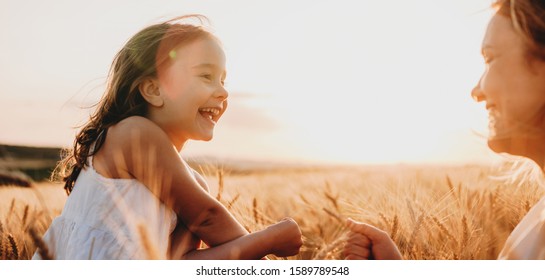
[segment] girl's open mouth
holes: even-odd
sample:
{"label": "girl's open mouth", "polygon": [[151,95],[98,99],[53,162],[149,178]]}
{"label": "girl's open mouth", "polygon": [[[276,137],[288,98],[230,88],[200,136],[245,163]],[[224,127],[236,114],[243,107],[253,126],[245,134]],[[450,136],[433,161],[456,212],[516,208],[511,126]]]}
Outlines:
{"label": "girl's open mouth", "polygon": [[210,108],[203,108],[199,109],[199,113],[200,113],[202,117],[210,121],[215,124],[218,121],[221,110],[217,108],[213,108],[209,107]]}

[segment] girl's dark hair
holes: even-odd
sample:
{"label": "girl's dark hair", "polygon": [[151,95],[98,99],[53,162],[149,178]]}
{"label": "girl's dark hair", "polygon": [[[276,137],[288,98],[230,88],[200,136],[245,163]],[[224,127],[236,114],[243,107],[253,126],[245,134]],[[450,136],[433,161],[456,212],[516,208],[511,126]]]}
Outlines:
{"label": "girl's dark hair", "polygon": [[545,60],[545,1],[541,0],[497,0],[493,3],[493,7],[497,9],[497,12],[510,18],[514,27],[526,40],[529,47],[529,53],[538,59]]}
{"label": "girl's dark hair", "polygon": [[110,69],[106,89],[104,95],[96,105],[95,111],[76,136],[73,149],[64,151],[63,158],[56,167],[53,177],[60,178],[65,182],[64,188],[69,196],[83,167],[88,166],[87,158],[95,154],[100,149],[106,138],[106,134],[109,127],[130,116],[147,116],[147,103],[142,96],[139,90],[139,84],[148,78],[156,78],[158,68],[166,67],[175,56],[172,51],[180,46],[205,37],[214,38],[212,34],[199,25],[174,23],[191,18],[199,20],[201,24],[207,18],[201,15],[187,15],[147,27],[134,35],[115,56]]}

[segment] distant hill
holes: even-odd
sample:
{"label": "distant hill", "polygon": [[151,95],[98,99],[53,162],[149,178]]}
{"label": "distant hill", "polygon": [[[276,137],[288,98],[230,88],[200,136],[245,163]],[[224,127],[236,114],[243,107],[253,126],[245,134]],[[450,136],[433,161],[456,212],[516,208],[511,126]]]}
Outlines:
{"label": "distant hill", "polygon": [[0,170],[5,174],[16,171],[17,172],[22,172],[30,177],[33,181],[41,181],[49,177],[52,171],[60,159],[61,148],[51,148],[20,146],[6,145],[0,144]]}
{"label": "distant hill", "polygon": [[48,159],[57,160],[60,158],[60,154],[61,148],[52,148],[21,146],[4,145],[0,144],[0,158],[8,158],[10,157],[15,158],[38,159]]}
{"label": "distant hill", "polygon": [[[7,176],[6,174],[16,174],[16,177],[20,177],[21,173],[24,173],[34,181],[42,181],[49,178],[56,165],[61,158],[61,148],[18,146],[0,144],[0,175]],[[252,161],[236,159],[220,159],[212,157],[191,157],[186,159],[189,164],[196,170],[208,174],[215,174],[217,170],[222,170],[230,174],[245,174],[277,172],[294,171],[306,171],[320,167],[301,164],[291,164],[275,162],[259,161]]]}

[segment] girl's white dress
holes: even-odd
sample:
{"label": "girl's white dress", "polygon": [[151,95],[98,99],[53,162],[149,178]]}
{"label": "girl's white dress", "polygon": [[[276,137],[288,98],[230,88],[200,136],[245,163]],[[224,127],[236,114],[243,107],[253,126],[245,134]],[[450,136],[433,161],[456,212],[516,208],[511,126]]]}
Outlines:
{"label": "girl's white dress", "polygon": [[515,228],[508,238],[504,247],[500,253],[498,259],[511,259],[540,260],[545,259],[545,196],[534,206],[530,210],[522,220]]}
{"label": "girl's white dress", "polygon": [[[153,258],[166,259],[168,254],[169,238],[176,225],[176,216],[174,212],[163,204],[146,186],[134,179],[113,179],[104,177],[96,172],[92,164],[92,157],[88,157],[89,165],[80,172],[73,189],[67,200],[61,215],[54,219],[44,236],[44,241],[55,259],[146,259]],[[41,259],[40,255],[36,252],[32,259]]]}

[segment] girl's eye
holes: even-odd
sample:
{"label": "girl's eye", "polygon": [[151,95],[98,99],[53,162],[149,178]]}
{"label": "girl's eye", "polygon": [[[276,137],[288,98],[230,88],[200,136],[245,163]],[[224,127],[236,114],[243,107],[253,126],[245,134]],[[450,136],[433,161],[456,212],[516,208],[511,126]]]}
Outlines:
{"label": "girl's eye", "polygon": [[211,80],[212,76],[209,74],[204,74],[200,76],[208,80]]}

